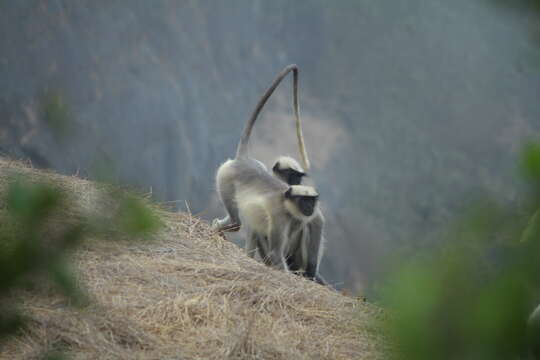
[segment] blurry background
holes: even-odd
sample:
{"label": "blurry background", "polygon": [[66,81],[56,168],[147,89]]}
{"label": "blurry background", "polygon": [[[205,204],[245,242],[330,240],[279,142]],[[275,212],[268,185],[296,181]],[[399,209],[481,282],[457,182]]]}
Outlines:
{"label": "blurry background", "polygon": [[[439,232],[475,198],[495,194],[504,201],[515,202],[520,181],[515,172],[520,145],[540,134],[540,23],[526,1],[515,7],[497,0],[317,1],[103,1],[20,0],[0,2],[0,153],[31,160],[33,165],[94,179],[113,170],[113,180],[136,186],[159,201],[170,201],[179,211],[189,209],[207,219],[224,214],[213,189],[216,166],[234,154],[240,132],[260,96],[279,71],[290,62],[300,65],[300,103],[307,146],[327,219],[327,250],[321,273],[338,286],[362,292],[376,284],[394,250],[413,252],[437,240]],[[299,158],[293,128],[290,82],[288,78],[269,102],[255,129],[251,153],[269,165],[281,153]]]}

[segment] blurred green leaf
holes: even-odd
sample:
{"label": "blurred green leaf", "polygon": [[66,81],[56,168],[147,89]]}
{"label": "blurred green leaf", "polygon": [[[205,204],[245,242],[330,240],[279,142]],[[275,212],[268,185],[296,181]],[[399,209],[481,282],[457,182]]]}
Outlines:
{"label": "blurred green leaf", "polygon": [[[518,359],[526,357],[540,337],[540,331],[530,335],[533,329],[527,326],[528,316],[540,301],[540,262],[537,257],[540,252],[540,211],[534,211],[527,222],[523,221],[523,210],[510,204],[500,205],[495,201],[487,201],[469,211],[453,230],[448,232],[443,245],[438,248],[428,249],[412,258],[408,258],[388,279],[383,298],[389,309],[390,315],[387,325],[388,333],[396,346],[395,358],[416,360],[421,359]],[[535,194],[540,193],[540,145],[529,144],[523,152],[523,166],[529,178],[535,180],[530,190]],[[531,194],[524,194],[523,199],[529,199]]]}
{"label": "blurred green leaf", "polygon": [[540,210],[537,210],[531,217],[523,232],[520,240],[523,242],[532,241],[539,241],[539,239],[537,238],[540,233]]}
{"label": "blurred green leaf", "polygon": [[529,143],[525,148],[522,154],[522,166],[525,173],[528,178],[536,182],[540,182],[540,145],[535,143]]}
{"label": "blurred green leaf", "polygon": [[88,305],[88,298],[81,288],[79,286],[74,271],[68,265],[64,258],[49,264],[49,271],[52,281],[59,287],[63,294],[69,298],[74,306],[84,306]]}
{"label": "blurred green leaf", "polygon": [[122,231],[132,235],[147,235],[159,229],[162,225],[160,219],[150,207],[146,205],[140,200],[131,196],[125,196],[121,201],[118,213],[118,223]]}
{"label": "blurred green leaf", "polygon": [[24,221],[28,222],[28,225],[38,225],[39,222],[44,221],[53,210],[61,204],[62,196],[60,192],[48,185],[40,184],[29,184],[19,180],[12,183],[8,188],[6,201],[8,210],[12,216],[20,217]]}
{"label": "blurred green leaf", "polygon": [[[112,207],[110,213],[105,212],[96,218],[75,215],[79,212],[69,208],[74,205],[67,201],[68,195],[54,186],[47,184],[30,183],[19,178],[9,183],[3,195],[4,200],[0,209],[0,306],[4,301],[17,303],[15,290],[35,291],[40,288],[27,285],[46,274],[46,280],[52,284],[76,306],[86,305],[89,299],[84,290],[80,288],[74,271],[68,265],[70,252],[79,246],[88,234],[98,236],[120,230],[130,235],[148,235],[159,228],[161,221],[154,211],[141,200],[135,197],[116,190],[109,190],[104,200],[118,203],[118,207]],[[0,317],[0,336],[11,334],[25,324],[16,309],[3,307]],[[49,353],[47,358],[58,358],[62,352]],[[64,218],[66,214],[74,214],[68,219]],[[101,225],[93,225],[98,221]]]}

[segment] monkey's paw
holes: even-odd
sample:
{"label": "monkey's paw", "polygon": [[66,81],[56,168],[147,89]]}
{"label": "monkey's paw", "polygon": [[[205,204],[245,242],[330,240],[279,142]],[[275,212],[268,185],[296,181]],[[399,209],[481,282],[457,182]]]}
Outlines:
{"label": "monkey's paw", "polygon": [[212,221],[211,225],[211,229],[215,231],[221,230],[220,229],[221,225],[221,221],[217,218],[216,218]]}

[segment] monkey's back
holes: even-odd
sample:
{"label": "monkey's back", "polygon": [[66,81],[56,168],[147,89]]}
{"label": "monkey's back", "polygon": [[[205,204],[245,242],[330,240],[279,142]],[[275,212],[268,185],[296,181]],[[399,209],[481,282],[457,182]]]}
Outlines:
{"label": "monkey's back", "polygon": [[246,159],[240,159],[234,160],[231,166],[234,170],[235,178],[235,182],[237,190],[248,189],[256,191],[262,194],[269,193],[284,193],[288,188],[288,186],[268,172],[265,166],[257,160],[248,158]]}

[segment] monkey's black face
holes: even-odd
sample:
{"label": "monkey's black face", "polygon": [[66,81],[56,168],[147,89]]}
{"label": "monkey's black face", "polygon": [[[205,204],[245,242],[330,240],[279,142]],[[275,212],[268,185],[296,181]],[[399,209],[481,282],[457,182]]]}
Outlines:
{"label": "monkey's black face", "polygon": [[300,185],[302,181],[302,177],[306,174],[292,169],[281,169],[277,168],[277,164],[273,169],[274,172],[284,181],[288,184],[291,185]]}
{"label": "monkey's black face", "polygon": [[287,178],[286,182],[290,185],[297,185],[301,184],[302,178],[305,174],[293,170],[289,170],[287,173]]}
{"label": "monkey's black face", "polygon": [[300,196],[293,198],[296,203],[301,213],[306,216],[311,216],[314,212],[315,207],[318,199],[316,196]]}

